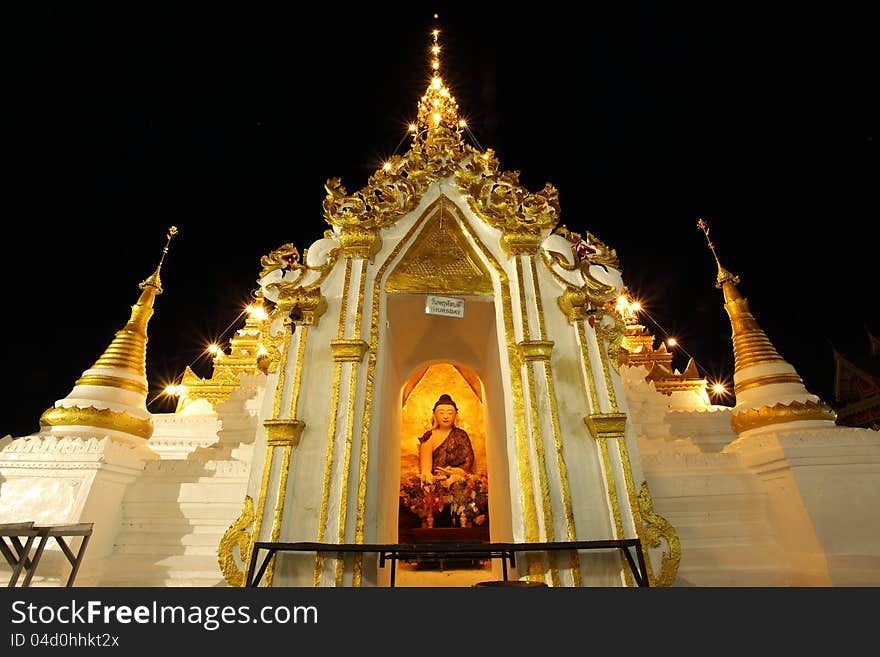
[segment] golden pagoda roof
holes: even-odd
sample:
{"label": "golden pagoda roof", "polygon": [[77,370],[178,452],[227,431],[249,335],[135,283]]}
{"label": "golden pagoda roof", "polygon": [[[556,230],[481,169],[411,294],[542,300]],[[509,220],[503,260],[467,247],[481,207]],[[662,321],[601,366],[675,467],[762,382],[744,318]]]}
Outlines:
{"label": "golden pagoda roof", "polygon": [[742,296],[736,286],[741,279],[722,267],[713,244],[709,237],[709,227],[703,219],[698,219],[697,226],[704,233],[718,268],[716,287],[723,289],[724,307],[730,319],[735,363],[734,390],[737,399],[732,418],[732,428],[738,433],[794,422],[817,422],[825,424],[835,421],[836,415],[829,406],[807,391],[799,374],[778,352],[751,312],[747,299]]}
{"label": "golden pagoda roof", "polygon": [[178,232],[176,227],[170,226],[158,265],[151,275],[139,284],[141,293],[136,303],[132,306],[130,318],[124,327],[116,333],[111,343],[91,367],[84,372],[66,397],[58,401],[41,415],[40,424],[56,431],[64,430],[79,431],[86,429],[112,430],[146,439],[152,435],[153,425],[145,405],[148,389],[146,370],[147,325],[154,311],[155,296],[162,293],[160,272],[172,238]]}

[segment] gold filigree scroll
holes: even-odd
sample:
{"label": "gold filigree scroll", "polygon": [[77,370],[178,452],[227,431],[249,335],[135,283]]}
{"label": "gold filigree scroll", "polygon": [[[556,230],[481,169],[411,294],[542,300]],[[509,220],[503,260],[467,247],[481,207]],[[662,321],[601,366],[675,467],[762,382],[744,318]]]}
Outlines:
{"label": "gold filigree scroll", "polygon": [[662,553],[660,572],[651,583],[652,586],[671,586],[677,574],[681,558],[681,548],[679,539],[675,530],[668,521],[654,512],[653,505],[647,482],[643,480],[638,497],[638,504],[644,528],[644,535],[647,545],[643,548],[659,548],[661,539],[665,539],[670,551]]}
{"label": "gold filigree scroll", "polygon": [[619,269],[619,260],[615,249],[611,248],[605,244],[594,235],[587,231],[586,236],[586,241],[588,245],[594,252],[588,256],[592,264],[604,265],[615,269]]}
{"label": "gold filigree scroll", "polygon": [[251,546],[251,535],[247,530],[255,518],[253,499],[249,496],[245,496],[242,513],[230,526],[221,538],[218,551],[218,559],[222,574],[230,586],[240,587],[244,585],[245,572],[239,568],[233,553],[233,548],[238,548],[241,563],[248,564]]}
{"label": "gold filigree scroll", "polygon": [[384,167],[373,174],[365,188],[353,194],[349,194],[339,178],[330,178],[325,185],[326,196],[323,203],[325,219],[329,224],[339,227],[343,251],[345,257],[357,257],[372,258],[381,247],[380,229],[393,225],[395,221],[416,207],[430,181],[428,176],[418,168],[409,156],[394,156]]}
{"label": "gold filigree scroll", "polygon": [[616,313],[599,311],[596,315],[597,322],[595,324],[597,336],[605,343],[610,362],[615,371],[619,371],[620,362],[622,357],[622,345],[626,332],[626,326],[624,322]]}
{"label": "gold filigree scroll", "polygon": [[261,279],[271,272],[277,270],[288,270],[295,271],[304,269],[300,262],[300,255],[298,249],[291,243],[287,243],[272,251],[267,255],[261,256],[260,263],[263,268],[260,273],[258,278]]}
{"label": "gold filigree scroll", "polygon": [[560,210],[557,190],[548,182],[540,192],[530,193],[519,184],[519,171],[500,172],[498,162],[491,149],[482,154],[475,151],[469,152],[470,157],[464,160],[456,173],[456,181],[461,191],[469,195],[469,203],[473,211],[490,225],[502,231],[502,246],[508,254],[535,253],[542,238],[541,232],[552,228],[558,221]]}
{"label": "gold filigree scroll", "polygon": [[[332,249],[327,255],[325,262],[321,265],[312,266],[301,263],[298,249],[291,244],[286,244],[261,257],[261,264],[263,268],[258,278],[259,281],[274,270],[284,270],[280,281],[269,286],[282,284],[291,287],[301,287],[306,290],[311,290],[319,287],[333,268],[341,252],[339,247]],[[308,283],[304,283],[309,272],[315,274]],[[303,251],[302,261],[306,261],[308,254],[308,248]],[[332,238],[325,234],[325,239]],[[291,271],[291,276],[288,277],[287,273]]]}

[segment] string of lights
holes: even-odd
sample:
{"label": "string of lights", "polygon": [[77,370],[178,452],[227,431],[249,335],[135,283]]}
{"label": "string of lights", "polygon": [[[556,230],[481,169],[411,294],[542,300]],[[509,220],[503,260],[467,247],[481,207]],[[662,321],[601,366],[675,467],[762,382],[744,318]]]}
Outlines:
{"label": "string of lights", "polygon": [[[220,344],[229,332],[239,321],[245,314],[249,314],[253,307],[249,305],[237,315],[205,349],[199,352],[197,356],[184,367],[185,372],[187,368],[191,368],[208,355],[215,357],[222,351]],[[181,381],[184,374],[180,373],[175,378],[173,382],[164,386],[151,398],[147,400],[146,405],[148,407],[156,401],[164,396],[177,396],[180,391]]]}
{"label": "string of lights", "polygon": [[620,296],[617,301],[617,310],[624,318],[634,320],[639,317],[643,317],[649,320],[663,336],[663,341],[667,347],[679,350],[689,358],[706,381],[708,390],[719,399],[724,399],[730,396],[729,387],[725,382],[723,377],[713,376],[708,369],[704,366],[644,308],[640,302],[629,299],[625,296]]}

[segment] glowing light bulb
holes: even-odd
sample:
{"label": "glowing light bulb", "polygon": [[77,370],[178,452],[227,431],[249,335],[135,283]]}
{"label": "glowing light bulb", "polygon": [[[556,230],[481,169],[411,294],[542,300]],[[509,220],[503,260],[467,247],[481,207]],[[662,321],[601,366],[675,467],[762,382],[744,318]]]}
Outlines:
{"label": "glowing light bulb", "polygon": [[435,37],[435,38],[439,35],[439,31],[438,29],[434,29],[432,32],[433,37]]}
{"label": "glowing light bulb", "polygon": [[671,337],[667,340],[667,345],[671,347],[673,347],[677,345],[678,344],[676,339]]}
{"label": "glowing light bulb", "polygon": [[439,113],[434,113],[433,116],[434,122],[438,124],[440,123],[441,119],[441,114]]}
{"label": "glowing light bulb", "polygon": [[219,346],[216,344],[210,344],[208,347],[208,352],[212,354],[217,354],[219,350]]}
{"label": "glowing light bulb", "polygon": [[253,309],[252,316],[256,317],[259,320],[264,320],[268,318],[268,314],[263,306],[255,306]]}
{"label": "glowing light bulb", "polygon": [[250,305],[250,304],[246,306],[245,310],[249,315],[254,313],[254,309],[253,305]]}
{"label": "glowing light bulb", "polygon": [[463,128],[467,127],[467,125],[466,121],[462,119],[462,120],[459,121],[459,127]]}
{"label": "glowing light bulb", "polygon": [[624,307],[629,304],[628,303],[626,297],[625,297],[621,295],[617,299],[616,303],[618,307]]}
{"label": "glowing light bulb", "polygon": [[438,70],[440,65],[438,60],[434,60],[433,62],[432,60],[432,67],[434,70]]}
{"label": "glowing light bulb", "polygon": [[436,55],[439,54],[440,50],[440,47],[436,45],[434,45],[431,50],[432,54]]}
{"label": "glowing light bulb", "polygon": [[390,162],[385,162],[383,166],[383,169],[386,171],[390,171],[392,168],[392,166]]}
{"label": "glowing light bulb", "polygon": [[433,77],[432,80],[432,87],[439,90],[442,86],[442,81],[440,77]]}
{"label": "glowing light bulb", "polygon": [[722,394],[726,393],[726,389],[724,385],[720,383],[715,383],[712,387],[713,392],[716,394]]}
{"label": "glowing light bulb", "polygon": [[165,394],[171,395],[175,394],[177,390],[177,386],[175,385],[167,385],[164,390]]}
{"label": "glowing light bulb", "polygon": [[641,305],[639,302],[635,301],[630,304],[631,311],[632,310],[636,312],[637,312],[641,310]]}

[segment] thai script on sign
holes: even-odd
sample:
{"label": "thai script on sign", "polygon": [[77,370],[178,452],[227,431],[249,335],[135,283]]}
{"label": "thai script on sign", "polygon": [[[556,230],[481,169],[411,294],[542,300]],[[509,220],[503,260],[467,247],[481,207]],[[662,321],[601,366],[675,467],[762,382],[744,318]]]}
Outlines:
{"label": "thai script on sign", "polygon": [[427,295],[425,309],[426,314],[460,318],[464,317],[465,300],[457,297],[452,297],[432,295]]}

